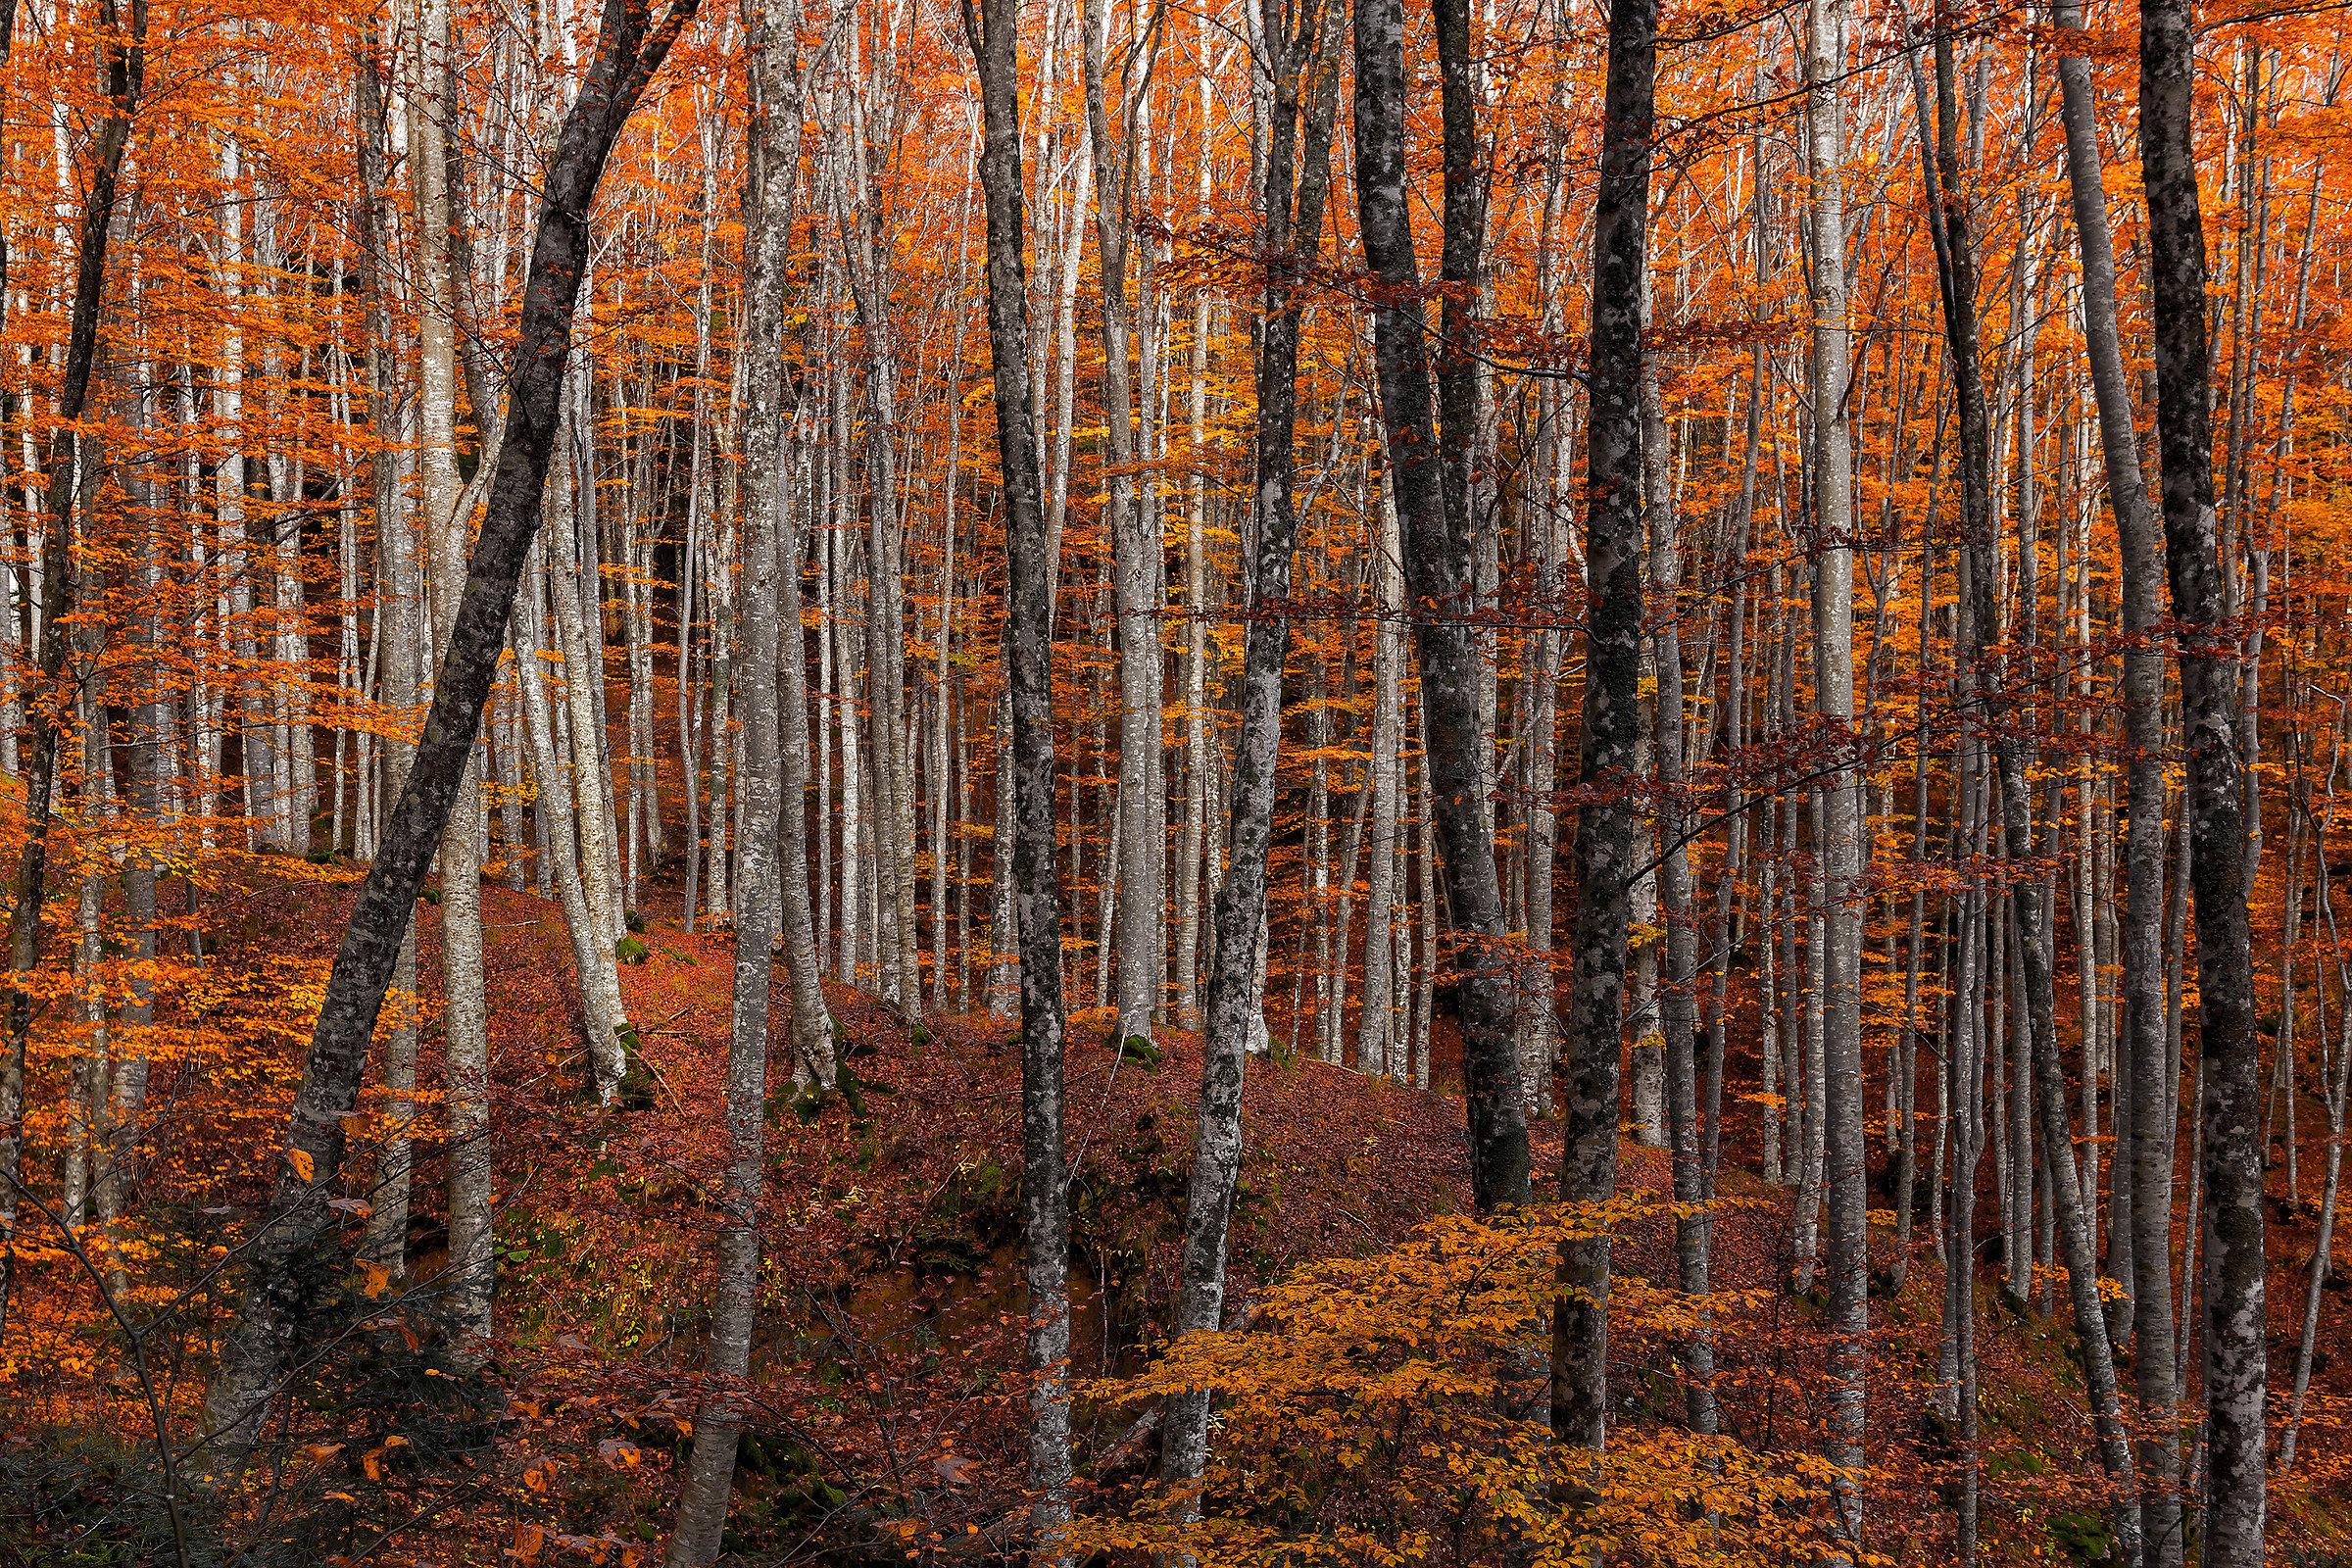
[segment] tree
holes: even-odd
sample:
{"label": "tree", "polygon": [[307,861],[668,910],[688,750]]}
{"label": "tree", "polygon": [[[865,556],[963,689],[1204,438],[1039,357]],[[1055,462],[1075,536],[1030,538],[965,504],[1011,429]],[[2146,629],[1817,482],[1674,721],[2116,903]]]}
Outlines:
{"label": "tree", "polygon": [[[799,617],[754,613],[745,617],[742,656],[737,664],[744,737],[744,798],[727,1073],[726,1216],[707,1375],[721,1381],[700,1410],[666,1561],[670,1568],[691,1568],[718,1556],[730,1502],[759,1296],[770,983],[778,900],[778,850],[784,814],[805,815],[799,793],[784,792],[778,739],[778,671],[788,624],[792,660],[801,660]],[[779,576],[797,573],[797,557],[790,549],[788,467],[782,461],[783,337],[790,231],[800,137],[795,58],[799,8],[789,0],[747,0],[744,17],[758,137],[746,204],[750,227],[746,449],[754,481],[742,534],[744,601],[755,608],[781,598]],[[812,1021],[800,1016],[801,971],[808,962],[804,898],[790,901],[804,911],[792,996],[795,1014],[788,1037],[797,1047]]]}
{"label": "tree", "polygon": [[[25,788],[25,841],[22,850],[9,920],[9,967],[0,1036],[0,1330],[5,1328],[13,1287],[24,1141],[26,1050],[34,1004],[26,985],[39,957],[49,845],[63,733],[70,729],[72,693],[61,686],[70,656],[69,600],[73,577],[73,511],[77,495],[78,427],[88,400],[105,306],[106,259],[120,189],[121,172],[145,84],[148,13],[136,3],[126,29],[112,0],[100,0],[97,24],[107,42],[102,71],[107,109],[90,141],[88,181],[75,229],[73,305],[57,393],[58,421],[46,455],[38,671],[43,688],[26,706],[34,751]],[[14,35],[14,11],[0,19],[0,41]]]}
{"label": "tree", "polygon": [[[1281,748],[1285,668],[1293,639],[1289,605],[1298,518],[1294,491],[1298,344],[1304,288],[1318,251],[1337,101],[1338,29],[1346,14],[1346,0],[1298,0],[1269,15],[1267,34],[1273,107],[1260,211],[1261,319],[1257,374],[1255,552],[1250,580],[1249,620],[1242,665],[1229,679],[1222,706],[1241,713],[1241,734],[1235,750],[1225,878],[1215,897],[1201,1098],[1189,1183],[1173,1329],[1178,1336],[1215,1332],[1222,1327],[1227,1241],[1242,1157],[1241,1097],[1251,1036],[1263,1027],[1261,953],[1267,915],[1267,873]],[[1161,1478],[1189,1514],[1207,1454],[1210,1389],[1187,1389],[1172,1399],[1163,1425]]]}
{"label": "tree", "polygon": [[1017,55],[1018,7],[1013,0],[963,0],[962,21],[980,78],[984,138],[980,167],[985,206],[989,314],[1008,576],[1004,654],[1011,721],[1011,821],[1010,889],[1018,934],[1022,1089],[1022,1200],[1028,1304],[1030,1516],[1046,1562],[1067,1560],[1061,1544],[1070,1516],[1068,1227],[1062,1125],[1064,1020],[1060,949],[1060,899],[1055,870],[1054,752],[1052,699],[1054,560],[1038,493],[1024,255]]}
{"label": "tree", "polygon": [[[2088,60],[2062,52],[2058,61],[2069,182],[2082,264],[2084,341],[2098,416],[2103,472],[2123,557],[2123,710],[2129,745],[2125,908],[2121,936],[2123,1023],[2130,1076],[2133,1373],[2142,1412],[2137,1457],[2141,1541],[2146,1568],[2171,1568],[2183,1558],[2177,1495],[2179,1449],[2170,1409],[2174,1380],[2174,1323],[2171,1267],[2175,1144],[2171,1126],[2174,1076],[2167,1036],[2161,941],[2164,881],[2165,735],[2162,652],[2153,635],[2162,615],[2163,539],[2147,500],[2117,321],[2116,274]],[[2053,14],[2061,30],[2082,30],[2080,6],[2059,4]]]}
{"label": "tree", "polygon": [[[1632,778],[1643,726],[1639,688],[1643,634],[1641,578],[1643,488],[1641,392],[1654,98],[1657,12],[1652,0],[1611,0],[1602,118],[1602,159],[1595,190],[1587,439],[1585,691],[1577,780],[1582,791],[1571,872],[1574,884],[1570,989],[1563,1042],[1568,1083],[1564,1095],[1561,1198],[1572,1202],[1599,1202],[1615,1196],[1629,891],[1642,870],[1635,862],[1639,807]],[[1555,1441],[1598,1451],[1606,1443],[1610,1250],[1606,1234],[1564,1240],[1551,1349],[1550,1426]]]}
{"label": "tree", "polygon": [[[1852,465],[1847,415],[1851,366],[1845,280],[1842,79],[1847,54],[1843,8],[1837,0],[1810,0],[1806,40],[1807,150],[1811,191],[1811,386],[1815,503],[1811,546],[1814,711],[1834,758],[1812,798],[1823,863],[1814,884],[1821,906],[1814,929],[1822,941],[1820,997],[1822,1045],[1814,1102],[1823,1119],[1815,1137],[1828,1165],[1830,1319],[1838,1339],[1830,1362],[1836,1385],[1829,1457],[1845,1472],[1863,1467],[1868,1360],[1868,1213],[1860,993],[1864,811],[1859,775],[1845,750],[1854,720]],[[1848,1543],[1860,1552],[1861,1506],[1850,1483],[1832,1483]]]}
{"label": "tree", "polygon": [[204,1470],[216,1479],[234,1471],[264,1430],[291,1344],[291,1269],[327,1224],[326,1202],[345,1152],[344,1123],[356,1099],[369,1044],[424,872],[447,824],[471,755],[522,566],[538,523],[571,333],[571,317],[588,255],[589,216],[598,180],[631,111],[696,8],[697,0],[674,0],[657,23],[642,0],[606,0],[594,55],[558,138],[527,275],[515,382],[489,500],[416,757],[342,938],[313,1036],[264,1222],[250,1244],[250,1281],[206,1398]]}
{"label": "tree", "polygon": [[[1468,440],[1475,409],[1463,365],[1446,358],[1438,401],[1433,407],[1428,328],[1405,188],[1405,91],[1401,0],[1373,0],[1354,15],[1356,180],[1359,234],[1377,287],[1373,317],[1374,355],[1391,490],[1402,524],[1406,581],[1429,735],[1428,754],[1453,930],[1465,945],[1456,965],[1462,999],[1466,1102],[1478,1205],[1482,1211],[1529,1200],[1531,1173],[1514,1047],[1513,965],[1506,942],[1487,806],[1472,581],[1473,541],[1467,485],[1446,483],[1441,450]],[[1477,196],[1468,7],[1442,0],[1434,7],[1445,83],[1447,151],[1446,243],[1447,356],[1470,353],[1458,297],[1474,265],[1484,207]]]}
{"label": "tree", "polygon": [[2208,1489],[2199,1560],[2213,1568],[2255,1568],[2265,1557],[2267,1371],[2262,1152],[2256,1125],[2260,1075],[2245,871],[2247,801],[2252,784],[2239,754],[2234,633],[2228,627],[2214,503],[2205,250],[2194,141],[2194,54],[2191,10],[2184,0],[2144,0],[2140,8],[2139,151],[2148,210],[2147,272],[2154,347],[2165,556],[2177,643],[2182,735],[2189,769],[2183,819],[2195,905],[2205,1261],[2202,1285]]}

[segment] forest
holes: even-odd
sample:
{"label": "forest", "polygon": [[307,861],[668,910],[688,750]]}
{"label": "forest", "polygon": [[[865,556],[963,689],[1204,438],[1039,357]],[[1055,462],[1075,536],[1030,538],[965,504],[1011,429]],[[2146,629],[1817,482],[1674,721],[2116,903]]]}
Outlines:
{"label": "forest", "polygon": [[1033,1563],[1041,1568],[2004,1564],[2223,1568],[2352,1564],[2352,1314],[2333,1258],[2352,1071],[2352,960],[2331,897],[2352,851],[2352,31],[2339,6],[2215,0],[0,0],[0,1561],[40,1565]]}

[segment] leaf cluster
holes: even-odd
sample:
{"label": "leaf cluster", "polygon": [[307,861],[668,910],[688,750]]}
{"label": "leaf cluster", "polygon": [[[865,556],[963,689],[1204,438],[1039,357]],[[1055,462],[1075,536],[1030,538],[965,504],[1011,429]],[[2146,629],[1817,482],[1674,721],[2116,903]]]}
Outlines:
{"label": "leaf cluster", "polygon": [[[1366,1258],[1317,1260],[1274,1283],[1248,1328],[1184,1336],[1138,1375],[1091,1384],[1091,1397],[1129,1405],[1206,1388],[1215,1394],[1215,1435],[1197,1520],[1186,1520],[1181,1498],[1153,1489],[1077,1523],[1075,1544],[1082,1548],[1189,1553],[1213,1568],[1273,1568],[1273,1564],[1583,1563],[1605,1551],[1613,1562],[1742,1565],[1832,1556],[1836,1544],[1814,1526],[1833,1469],[1814,1455],[1760,1452],[1734,1440],[1666,1427],[1618,1429],[1604,1454],[1556,1445],[1544,1418],[1548,1322],[1560,1293],[1556,1264],[1563,1244],[1612,1236],[1667,1205],[1629,1196],[1599,1203],[1544,1206],[1489,1221],[1447,1216],[1423,1225],[1398,1246]],[[1611,1294],[1612,1327],[1624,1333],[1689,1335],[1745,1300],[1736,1292],[1696,1298],[1646,1287]]]}

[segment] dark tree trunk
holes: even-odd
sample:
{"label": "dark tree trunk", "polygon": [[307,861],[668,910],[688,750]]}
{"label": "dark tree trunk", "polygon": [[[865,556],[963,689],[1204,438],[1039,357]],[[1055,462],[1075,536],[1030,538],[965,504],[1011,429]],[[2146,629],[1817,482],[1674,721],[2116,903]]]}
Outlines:
{"label": "dark tree trunk", "polygon": [[2201,1560],[2208,1568],[2258,1568],[2264,1557],[2266,1484],[2264,1410],[2266,1382],[2263,1178],[2257,1129],[2259,1071],[2245,881],[2245,790],[2251,786],[2238,751],[2236,647],[2228,626],[2212,480],[2205,255],[2194,147],[2193,30],[2189,0],[2143,0],[2140,12],[2140,154],[2148,210],[2150,282],[2166,559],[2178,646],[2182,729],[2188,763],[2186,817],[2196,935],[2205,1264],[2203,1292],[2207,1479]]}
{"label": "dark tree trunk", "polygon": [[[1451,924],[1465,945],[1457,961],[1474,1197],[1480,1212],[1530,1201],[1532,1175],[1514,1048],[1512,973],[1485,799],[1478,640],[1471,620],[1473,545],[1466,482],[1449,495],[1433,406],[1426,318],[1405,193],[1406,96],[1401,0],[1363,0],[1354,15],[1356,182],[1363,254],[1378,283],[1373,328],[1380,405],[1403,544],[1405,586],[1423,690],[1427,755]],[[1481,211],[1470,90],[1469,8],[1465,0],[1435,0],[1446,118],[1446,267],[1475,270]],[[1475,392],[1456,383],[1476,370],[1464,358],[1461,315],[1448,302],[1446,439],[1467,443],[1475,427]]]}
{"label": "dark tree trunk", "polygon": [[[1485,802],[1493,755],[1492,716],[1479,700],[1480,641],[1473,625],[1417,615],[1414,621],[1425,694],[1432,669],[1469,671],[1463,714],[1450,712],[1450,698],[1432,705],[1431,758],[1452,927],[1466,938],[1460,994],[1466,1102],[1478,1210],[1531,1201],[1532,1167],[1527,1151],[1525,1112],[1534,1097],[1522,1080],[1517,1052],[1523,1008],[1548,1000],[1522,996],[1504,940],[1507,922],[1498,879],[1491,814]],[[1472,0],[1432,0],[1441,74],[1444,163],[1441,332],[1436,369],[1445,535],[1407,531],[1403,543],[1408,601],[1447,616],[1477,606],[1476,561],[1482,550],[1492,562],[1494,519],[1475,515],[1483,455],[1480,365],[1475,338],[1487,204],[1477,118],[1478,84]],[[1400,521],[1417,516],[1399,505]]]}
{"label": "dark tree trunk", "polygon": [[217,1480],[240,1464],[263,1429],[294,1345],[292,1263],[325,1228],[328,1200],[345,1153],[343,1122],[355,1103],[376,1019],[424,876],[455,804],[502,651],[516,585],[539,520],[576,296],[589,257],[588,217],[605,163],[635,102],[696,8],[697,0],[675,0],[657,25],[643,0],[606,0],[595,56],[563,127],[550,168],[525,285],[515,377],[499,463],[420,743],[338,949],[274,1177],[267,1219],[251,1243],[251,1279],[206,1401],[204,1470]]}
{"label": "dark tree trunk", "polygon": [[[1574,851],[1571,989],[1566,1020],[1562,1200],[1569,1202],[1604,1200],[1615,1194],[1628,898],[1634,882],[1638,809],[1632,774],[1643,722],[1638,693],[1642,634],[1641,367],[1654,93],[1656,9],[1654,0],[1612,0],[1595,213],[1588,432],[1586,678],[1578,783],[1584,791]],[[1598,1450],[1605,1439],[1609,1252],[1605,1239],[1564,1245],[1553,1335],[1550,1422],[1554,1439]]]}

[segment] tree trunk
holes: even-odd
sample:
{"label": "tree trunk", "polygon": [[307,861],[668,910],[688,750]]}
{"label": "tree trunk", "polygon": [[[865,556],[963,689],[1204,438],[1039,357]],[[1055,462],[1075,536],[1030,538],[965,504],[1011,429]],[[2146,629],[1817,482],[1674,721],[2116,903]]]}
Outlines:
{"label": "tree trunk", "polygon": [[[448,1200],[449,1280],[446,1293],[456,1328],[469,1353],[490,1332],[494,1264],[491,1230],[495,1174],[488,1102],[488,1031],[480,896],[481,860],[474,823],[481,794],[477,748],[470,748],[455,809],[459,831],[443,835],[439,854]],[[427,542],[429,596],[436,644],[448,648],[466,578],[470,511],[456,466],[457,381],[454,280],[449,256],[452,226],[444,157],[424,156],[412,160],[418,308],[421,529]],[[447,74],[453,22],[448,0],[422,0],[406,47],[409,146],[443,150],[452,135],[446,117],[454,108],[441,88]]]}
{"label": "tree trunk", "polygon": [[[1677,518],[1663,487],[1655,487],[1649,512],[1651,590],[1655,595],[1653,652],[1656,674],[1652,750],[1656,764],[1657,835],[1665,851],[1656,871],[1666,971],[1658,1002],[1657,1031],[1661,1037],[1675,1202],[1695,1205],[1706,1201],[1708,1182],[1700,1122],[1695,1048],[1696,921],[1686,837],[1685,684],[1679,632],[1681,557]],[[1687,1412],[1691,1431],[1708,1436],[1717,1432],[1712,1338],[1702,1325],[1682,1342]],[[1711,1217],[1702,1209],[1676,1215],[1678,1285],[1687,1296],[1702,1299],[1708,1293]],[[1664,466],[1666,438],[1655,368],[1644,365],[1640,385],[1652,473]]]}
{"label": "tree trunk", "polygon": [[[1639,870],[1632,860],[1638,808],[1630,793],[1641,725],[1638,686],[1642,639],[1641,380],[1654,93],[1656,9],[1653,0],[1611,0],[1599,174],[1594,197],[1594,242],[1588,428],[1586,679],[1578,783],[1595,794],[1580,806],[1573,865],[1576,896],[1564,1051],[1568,1070],[1560,1193],[1566,1202],[1599,1202],[1615,1195],[1627,893]],[[1597,1450],[1604,1446],[1607,1400],[1609,1250],[1604,1240],[1563,1246],[1551,1356],[1550,1425],[1554,1440]]]}
{"label": "tree trunk", "polygon": [[[1405,92],[1401,0],[1361,0],[1354,16],[1356,183],[1364,259],[1389,294],[1372,312],[1381,413],[1404,544],[1405,592],[1413,618],[1451,928],[1464,943],[1459,969],[1465,1083],[1475,1202],[1481,1212],[1530,1200],[1531,1171],[1514,1051],[1516,1007],[1486,795],[1488,736],[1480,725],[1477,628],[1462,617],[1471,605],[1474,545],[1466,485],[1447,480],[1433,414],[1444,420],[1446,446],[1459,449],[1475,432],[1475,371],[1457,291],[1447,295],[1441,397],[1433,408],[1426,320],[1405,195]],[[1467,283],[1475,271],[1483,220],[1472,94],[1469,0],[1435,0],[1446,130],[1446,277]]]}
{"label": "tree trunk", "polygon": [[[2003,844],[2012,862],[2034,859],[2027,760],[2012,729],[1998,722],[2008,705],[2006,662],[1997,650],[1990,433],[1978,356],[1977,289],[1970,214],[1958,182],[1958,119],[1949,32],[1936,35],[1936,132],[1930,162],[1925,89],[1910,53],[1930,207],[1930,233],[1936,249],[1958,415],[1964,525],[1969,544],[1970,635],[1967,641],[1969,696],[1993,731]],[[2017,947],[2026,1004],[2028,1043],[2020,1066],[2030,1061],[2039,1084],[2043,1157],[2049,1173],[2051,1201],[2067,1263],[2088,1396],[2104,1470],[2115,1493],[2116,1539],[2127,1562],[2139,1557],[2139,1515],[2132,1503],[2135,1474],[2122,1412],[2097,1275],[2093,1237],[2082,1199],[2055,1030],[2054,996],[2042,905],[2049,884],[2030,874],[2015,881],[2009,938]],[[2012,1226],[2010,1245],[2023,1245],[2025,1226]],[[2090,1073],[2095,1055],[2085,1054],[2084,1071]]]}
{"label": "tree trunk", "polygon": [[1012,814],[1010,889],[1018,931],[1023,1069],[1022,1119],[1024,1233],[1029,1295],[1028,1356],[1031,1383],[1028,1494],[1040,1559],[1054,1566],[1068,1561],[1062,1539],[1070,1516],[1070,1417],[1068,1380],[1067,1203],[1062,1138],[1063,1003],[1054,812],[1054,767],[1052,700],[1052,593],[1054,566],[1038,493],[1024,262],[1017,58],[1017,9],[1012,0],[963,0],[963,24],[979,70],[984,126],[981,171],[987,229],[990,331],[1009,580],[1005,655],[1010,712]]}
{"label": "tree trunk", "polygon": [[[729,1149],[718,1278],[707,1373],[716,1382],[698,1414],[665,1568],[694,1568],[718,1556],[730,1501],[759,1292],[764,1114],[778,828],[782,808],[801,810],[799,800],[780,801],[777,672],[780,655],[801,660],[800,620],[755,612],[745,617],[742,657],[737,666],[745,746],[745,799],[727,1074],[726,1121]],[[788,232],[800,127],[789,65],[798,19],[795,0],[748,0],[744,6],[757,139],[749,212],[749,426],[753,494],[742,527],[742,586],[747,604],[765,607],[780,598],[778,572],[798,572],[779,524],[788,513],[780,455],[781,327],[789,263],[781,240]]]}
{"label": "tree trunk", "polygon": [[[2183,1554],[2178,1494],[2179,1453],[2173,1403],[2175,1333],[2171,1274],[2175,1142],[2170,1104],[2174,1072],[2168,1036],[2162,931],[2165,900],[2163,653],[2151,633],[2166,612],[2161,599],[2162,551],[2156,518],[2147,503],[2117,321],[2115,267],[2088,60],[2061,52],[2058,63],[2073,212],[2082,262],[2082,305],[2086,356],[2097,405],[2104,476],[2122,552],[2123,714],[2127,747],[2126,906],[2121,925],[2124,1052],[2130,1078],[2130,1145],[2134,1313],[2133,1372],[2139,1400],[2138,1456],[2144,1568],[2178,1568]],[[2063,32],[2082,29],[2080,5],[2061,2],[2053,14]]]}
{"label": "tree trunk", "polygon": [[[1218,1330],[1223,1314],[1227,1236],[1242,1156],[1241,1097],[1250,1040],[1264,1031],[1262,995],[1268,865],[1280,757],[1284,672],[1291,640],[1291,619],[1278,610],[1249,620],[1242,664],[1227,686],[1221,706],[1241,715],[1231,790],[1227,871],[1215,899],[1200,1107],[1187,1201],[1173,1327],[1178,1336]],[[1257,499],[1250,604],[1253,612],[1288,601],[1298,518],[1293,494],[1298,352],[1301,311],[1296,278],[1314,263],[1328,186],[1328,156],[1336,114],[1337,30],[1342,5],[1285,4],[1267,18],[1276,96],[1261,197],[1261,243],[1271,267],[1261,295],[1254,493]],[[1197,1389],[1171,1398],[1162,1435],[1161,1483],[1180,1494],[1197,1486],[1207,1454],[1209,1391]],[[1197,1494],[1178,1503],[1187,1520],[1199,1516]],[[1303,97],[1305,147],[1298,150]],[[1294,172],[1302,168],[1294,214]]]}
{"label": "tree trunk", "polygon": [[2207,1483],[2200,1559],[2207,1568],[2254,1568],[2265,1559],[2265,1221],[2258,1139],[2258,1057],[2245,878],[2247,777],[2237,748],[2236,648],[2229,630],[2213,497],[2206,270],[2194,138],[2192,18],[2187,0],[2141,0],[2139,144],[2148,210],[2149,264],[2165,537],[2188,773],[2185,812],[2195,903],[2206,1261],[2203,1282]]}
{"label": "tree trunk", "polygon": [[285,1155],[276,1161],[268,1215],[252,1244],[251,1280],[206,1400],[201,1470],[216,1481],[236,1469],[265,1429],[297,1326],[290,1319],[294,1261],[324,1229],[344,1152],[344,1119],[353,1109],[374,1026],[423,875],[456,803],[505,639],[506,621],[539,514],[579,282],[588,257],[587,218],[605,163],[631,108],[694,10],[695,0],[677,0],[658,24],[632,0],[608,0],[592,64],[563,128],[550,168],[525,287],[515,382],[488,509],[472,557],[472,571],[442,662],[421,743],[338,949],[289,1123]]}
{"label": "tree trunk", "polygon": [[[129,29],[105,44],[102,77],[109,108],[91,139],[88,180],[75,236],[74,293],[66,348],[56,392],[57,420],[47,450],[40,590],[39,679],[43,687],[55,687],[66,672],[70,648],[68,620],[72,528],[81,420],[99,349],[98,336],[103,312],[106,257],[119,192],[119,178],[144,84],[147,12],[136,7]],[[0,1331],[4,1333],[14,1285],[15,1247],[24,1139],[26,1054],[33,1007],[24,979],[38,963],[50,823],[60,754],[60,714],[51,703],[26,702],[34,751],[24,788],[26,838],[21,854],[9,924],[9,964],[5,1001],[5,1045],[0,1047]]]}
{"label": "tree trunk", "polygon": [[517,627],[514,644],[526,734],[538,809],[548,827],[549,857],[573,956],[592,1076],[600,1103],[611,1106],[626,1068],[621,1060],[611,1000],[617,976],[609,985],[604,970],[616,962],[613,953],[601,942],[583,891],[577,855],[571,785],[557,758],[550,706],[538,652],[543,644],[536,592],[525,590],[522,623]]}
{"label": "tree trunk", "polygon": [[[1850,756],[1839,755],[1815,793],[1822,854],[1817,931],[1823,939],[1821,1081],[1807,1090],[1824,1122],[1809,1142],[1824,1151],[1828,1193],[1832,1403],[1829,1458],[1841,1469],[1831,1491],[1847,1543],[1859,1556],[1863,1508],[1853,1478],[1865,1465],[1864,1431],[1868,1348],[1867,1277],[1868,1251],[1866,1119],[1860,1011],[1864,833],[1860,779]],[[1807,34],[1808,164],[1811,177],[1812,397],[1815,513],[1811,550],[1815,713],[1833,746],[1842,748],[1854,725],[1852,473],[1848,416],[1850,346],[1845,290],[1842,79],[1847,58],[1844,10],[1838,0],[1811,0]]]}
{"label": "tree trunk", "polygon": [[1137,455],[1129,361],[1129,306],[1126,296],[1128,197],[1109,131],[1104,102],[1104,46],[1110,9],[1105,0],[1087,0],[1083,21],[1085,94],[1089,146],[1095,174],[1104,411],[1109,490],[1108,511],[1118,652],[1119,714],[1117,819],[1124,826],[1117,860],[1117,1039],[1152,1036],[1165,976],[1162,797],[1152,785],[1161,734],[1157,572],[1159,538],[1150,527],[1141,490],[1129,469]]}

